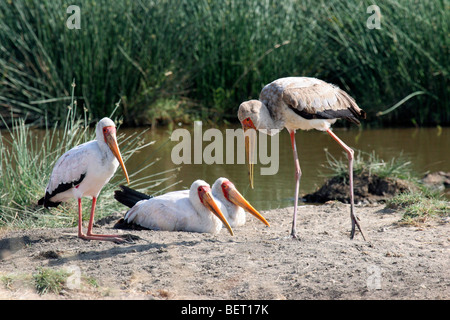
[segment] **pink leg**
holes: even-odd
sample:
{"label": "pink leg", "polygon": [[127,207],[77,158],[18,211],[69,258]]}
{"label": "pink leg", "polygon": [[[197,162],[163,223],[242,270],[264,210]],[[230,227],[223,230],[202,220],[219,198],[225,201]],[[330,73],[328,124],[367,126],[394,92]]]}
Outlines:
{"label": "pink leg", "polygon": [[93,196],[91,211],[91,213],[88,226],[87,233],[86,235],[83,234],[81,228],[82,223],[81,208],[81,199],[78,199],[79,211],[79,217],[78,236],[83,239],[88,240],[101,240],[119,242],[124,242],[125,240],[119,235],[111,235],[93,234],[92,231],[93,224],[95,211],[96,202],[97,198]]}
{"label": "pink leg", "polygon": [[97,198],[95,197],[92,198],[91,213],[88,225],[87,234],[89,236],[93,235],[92,234],[93,222],[94,221],[95,209]]}
{"label": "pink leg", "polygon": [[79,198],[78,201],[78,237],[82,238],[83,234],[82,229],[82,213],[81,198]]}
{"label": "pink leg", "polygon": [[350,148],[340,139],[329,129],[327,131],[335,141],[337,141],[344,149],[348,153],[349,167],[349,171],[350,193],[351,215],[352,227],[351,234],[350,238],[353,239],[355,232],[355,225],[357,226],[364,240],[366,240],[362,229],[358,221],[359,219],[354,212],[354,202],[353,179],[353,165],[354,151]]}
{"label": "pink leg", "polygon": [[295,176],[296,186],[295,190],[294,207],[294,212],[292,226],[291,235],[293,238],[297,238],[296,226],[296,222],[298,205],[298,199],[299,191],[300,179],[302,174],[298,158],[297,150],[295,140],[295,130],[289,130],[291,141],[294,159],[295,167]]}

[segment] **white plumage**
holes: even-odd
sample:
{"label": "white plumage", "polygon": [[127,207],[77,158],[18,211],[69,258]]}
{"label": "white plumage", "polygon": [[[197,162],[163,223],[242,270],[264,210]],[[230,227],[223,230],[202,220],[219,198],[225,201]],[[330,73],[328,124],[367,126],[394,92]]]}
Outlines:
{"label": "white plumage", "polygon": [[251,119],[258,130],[261,129],[276,129],[281,130],[285,128],[291,131],[300,129],[303,130],[309,130],[314,129],[322,131],[326,131],[339,118],[343,118],[355,123],[359,124],[358,117],[365,117],[365,112],[359,108],[353,98],[336,86],[315,78],[303,77],[288,77],[276,80],[266,85],[262,90],[258,100],[250,100],[241,104],[238,113],[238,117],[241,122],[252,115]]}
{"label": "white plumage", "polygon": [[[75,147],[63,154],[57,161],[54,167],[47,186],[44,197],[39,200],[38,204],[48,207],[56,207],[62,202],[67,201],[72,198],[78,199],[79,211],[79,218],[78,235],[82,238],[92,240],[106,240],[121,241],[117,236],[101,235],[96,235],[92,234],[92,226],[95,209],[96,200],[102,188],[112,177],[120,163],[125,174],[127,181],[129,181],[127,172],[125,167],[117,144],[116,129],[114,122],[108,118],[104,118],[98,122],[96,129],[96,140],[90,141]],[[84,235],[81,229],[82,219],[81,198],[85,196],[93,199],[90,218],[87,235]]]}
{"label": "white plumage", "polygon": [[125,223],[131,224],[132,223],[148,229],[170,231],[187,231],[205,233],[216,233],[220,232],[223,223],[227,228],[231,235],[233,235],[232,229],[228,222],[214,200],[211,193],[211,188],[205,181],[197,180],[191,185],[190,190],[177,191],[171,192],[146,200],[142,200],[136,203],[126,214],[124,218]]}
{"label": "white plumage", "polygon": [[245,211],[249,212],[265,224],[265,225],[270,226],[264,217],[255,209],[248,202],[239,192],[231,181],[226,178],[221,177],[216,180],[212,187],[212,193],[219,207],[232,227],[236,227],[244,225],[246,221],[246,215]]}
{"label": "white plumage", "polygon": [[[296,184],[294,206],[294,214],[291,235],[296,238],[296,220],[298,201],[299,186],[301,174],[301,170],[298,158],[295,141],[295,131],[299,129],[304,130],[314,129],[327,132],[336,141],[341,145],[348,154],[349,164],[350,198],[352,227],[351,239],[355,232],[355,225],[357,225],[364,239],[365,237],[354,211],[353,186],[353,150],[350,148],[331,131],[330,127],[337,119],[342,118],[359,125],[358,117],[365,118],[365,112],[358,107],[354,99],[336,86],[315,78],[303,77],[289,77],[276,80],[265,86],[260,93],[259,100],[251,100],[241,103],[238,112],[238,117],[245,131],[252,129],[259,130],[271,135],[275,134],[280,130],[286,128],[290,134],[293,153],[296,169],[295,174]],[[245,146],[248,159],[253,159],[250,137],[246,136]],[[253,164],[249,162],[249,174],[251,187],[253,188]]]}
{"label": "white plumage", "polygon": [[80,145],[66,152],[56,163],[45,192],[51,194],[64,184],[71,184],[74,186],[65,191],[56,194],[48,199],[53,202],[64,202],[72,198],[79,198],[85,196],[94,197],[98,196],[102,188],[113,176],[119,164],[117,160],[112,154],[106,150],[102,150],[101,144],[95,140]]}

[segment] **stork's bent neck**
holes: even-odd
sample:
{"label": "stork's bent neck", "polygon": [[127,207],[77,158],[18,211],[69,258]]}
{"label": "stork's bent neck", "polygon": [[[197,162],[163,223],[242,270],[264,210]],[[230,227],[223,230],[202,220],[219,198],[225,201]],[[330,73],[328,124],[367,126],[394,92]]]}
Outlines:
{"label": "stork's bent neck", "polygon": [[259,130],[263,129],[268,130],[268,134],[272,135],[276,133],[276,130],[280,130],[284,128],[284,121],[282,117],[275,112],[262,101],[261,102],[261,106],[259,110],[258,121],[257,129]]}

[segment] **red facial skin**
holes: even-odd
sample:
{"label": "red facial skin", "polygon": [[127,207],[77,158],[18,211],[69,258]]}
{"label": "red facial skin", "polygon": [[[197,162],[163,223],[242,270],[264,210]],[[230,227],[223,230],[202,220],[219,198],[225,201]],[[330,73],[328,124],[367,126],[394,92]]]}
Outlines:
{"label": "red facial skin", "polygon": [[256,128],[254,124],[250,118],[245,118],[247,119],[244,119],[241,123],[244,129],[244,130],[251,129],[255,129],[256,131]]}
{"label": "red facial skin", "polygon": [[211,189],[209,187],[205,186],[201,186],[197,188],[199,196],[199,197],[203,205],[204,204],[205,206],[205,203],[203,201],[203,195],[208,192],[211,192]]}
{"label": "red facial skin", "polygon": [[221,184],[221,185],[223,193],[225,197],[228,201],[232,201],[229,198],[229,191],[231,188],[235,188],[235,187],[231,182],[227,181],[226,181]]}
{"label": "red facial skin", "polygon": [[112,126],[106,126],[108,127],[104,127],[102,131],[103,131],[104,139],[106,143],[106,139],[107,135],[116,134],[116,128]]}

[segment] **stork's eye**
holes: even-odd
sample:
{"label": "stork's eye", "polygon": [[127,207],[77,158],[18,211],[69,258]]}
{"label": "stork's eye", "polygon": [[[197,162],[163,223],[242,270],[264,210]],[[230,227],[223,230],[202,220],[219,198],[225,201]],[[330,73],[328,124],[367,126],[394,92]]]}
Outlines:
{"label": "stork's eye", "polygon": [[107,131],[108,131],[106,127],[104,128],[103,129],[103,133],[107,133]]}
{"label": "stork's eye", "polygon": [[199,192],[203,190],[202,189],[201,187],[198,187],[198,190]]}

